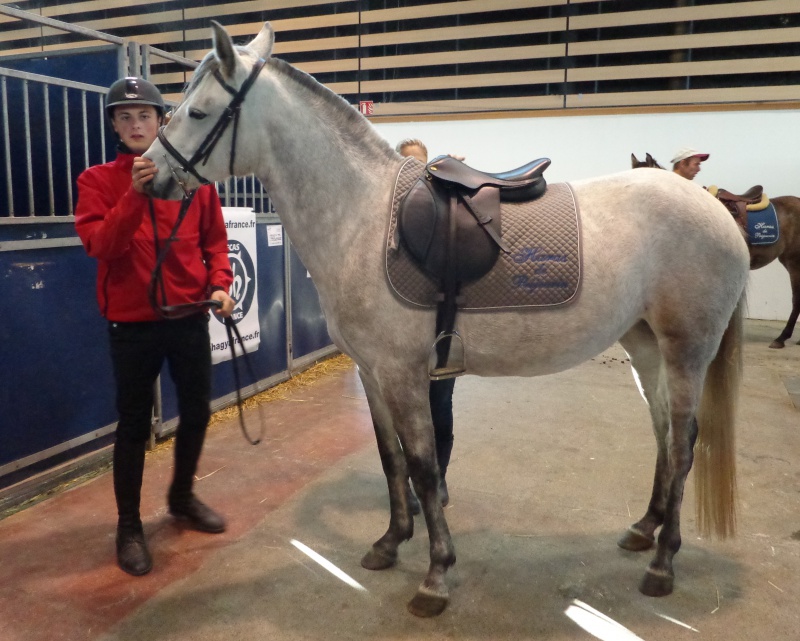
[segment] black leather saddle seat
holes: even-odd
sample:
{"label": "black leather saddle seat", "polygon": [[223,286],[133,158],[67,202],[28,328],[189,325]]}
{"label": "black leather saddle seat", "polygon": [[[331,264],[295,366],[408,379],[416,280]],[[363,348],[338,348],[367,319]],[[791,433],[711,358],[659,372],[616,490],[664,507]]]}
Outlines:
{"label": "black leather saddle seat", "polygon": [[543,173],[552,162],[549,158],[541,158],[530,162],[513,170],[496,173],[483,172],[458,161],[448,156],[439,156],[427,165],[428,172],[438,180],[457,184],[469,190],[477,190],[486,186],[499,188],[500,200],[508,202],[522,202],[533,199],[541,195],[544,185]]}

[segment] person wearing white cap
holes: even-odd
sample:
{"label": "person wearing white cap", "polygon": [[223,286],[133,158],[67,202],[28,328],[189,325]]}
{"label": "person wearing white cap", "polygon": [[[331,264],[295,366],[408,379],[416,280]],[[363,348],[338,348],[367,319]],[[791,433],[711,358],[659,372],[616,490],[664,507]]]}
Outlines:
{"label": "person wearing white cap", "polygon": [[700,152],[690,147],[682,147],[675,155],[671,161],[673,165],[673,171],[684,178],[691,180],[699,173],[701,163],[709,158],[709,154]]}

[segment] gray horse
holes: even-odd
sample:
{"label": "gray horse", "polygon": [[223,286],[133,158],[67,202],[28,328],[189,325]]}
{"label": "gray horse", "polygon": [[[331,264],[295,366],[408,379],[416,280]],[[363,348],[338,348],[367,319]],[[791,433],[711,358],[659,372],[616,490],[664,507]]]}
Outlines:
{"label": "gray horse", "polygon": [[[335,344],[356,362],[374,419],[378,447],[389,487],[391,514],[388,530],[362,559],[364,568],[385,569],[396,563],[399,544],[413,535],[413,523],[405,490],[409,473],[423,508],[430,541],[430,570],[408,606],[415,615],[430,616],[442,612],[450,599],[445,576],[456,555],[437,492],[438,476],[428,394],[428,358],[435,329],[435,310],[406,304],[391,291],[384,271],[388,218],[394,185],[403,161],[356,110],[304,73],[271,56],[274,36],[268,23],[247,46],[235,47],[225,29],[213,24],[214,48],[198,67],[184,99],[160,137],[146,154],[158,167],[151,194],[177,200],[203,180],[222,181],[232,174],[256,174],[268,189],[287,232],[314,281]],[[698,515],[701,529],[723,537],[733,533],[735,488],[733,430],[735,397],[739,379],[742,306],[749,261],[743,237],[724,207],[707,192],[668,171],[640,170],[571,183],[581,210],[582,282],[578,295],[569,304],[549,308],[462,312],[456,326],[464,341],[470,373],[485,376],[537,376],[558,372],[582,363],[619,341],[629,354],[650,407],[658,447],[654,484],[647,513],[624,534],[618,545],[639,551],[652,547],[658,527],[657,551],[639,587],[646,595],[667,595],[673,590],[673,557],[680,547],[679,517],[685,481],[694,461],[698,479]]]}

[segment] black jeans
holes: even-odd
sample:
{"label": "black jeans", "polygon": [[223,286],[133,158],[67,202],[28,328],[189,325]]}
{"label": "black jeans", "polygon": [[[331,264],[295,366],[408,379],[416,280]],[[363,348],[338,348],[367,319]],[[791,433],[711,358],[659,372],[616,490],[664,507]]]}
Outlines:
{"label": "black jeans", "polygon": [[109,322],[110,347],[116,384],[116,403],[119,416],[113,459],[114,488],[120,528],[141,528],[140,501],[146,445],[149,438],[154,397],[153,386],[166,360],[170,375],[175,385],[179,411],[179,423],[176,434],[174,454],[175,458],[173,479],[168,498],[170,505],[178,505],[191,499],[193,482],[210,415],[211,365],[208,318],[204,313],[181,319],[130,323]]}
{"label": "black jeans", "polygon": [[430,381],[429,396],[430,406],[435,437],[437,460],[440,470],[441,478],[444,479],[450,459],[454,441],[453,426],[453,415],[452,400],[455,382],[455,378]]}

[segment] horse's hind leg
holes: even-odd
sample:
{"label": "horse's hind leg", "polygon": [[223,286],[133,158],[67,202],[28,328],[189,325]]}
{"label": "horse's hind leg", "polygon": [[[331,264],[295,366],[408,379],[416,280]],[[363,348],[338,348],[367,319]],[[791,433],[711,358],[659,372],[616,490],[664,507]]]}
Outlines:
{"label": "horse's hind leg", "polygon": [[[694,448],[698,433],[698,425],[696,416],[706,370],[713,354],[709,352],[709,342],[699,343],[684,335],[684,339],[664,338],[661,343],[670,401],[670,426],[667,437],[667,473],[665,483],[666,498],[663,514],[663,524],[658,536],[655,556],[649,565],[639,587],[642,593],[649,596],[664,596],[672,593],[674,581],[673,558],[681,547],[680,518],[685,482],[694,460]],[[703,335],[702,328],[697,328],[698,334]]]}
{"label": "horse's hind leg", "polygon": [[797,321],[800,314],[800,261],[793,260],[789,261],[785,261],[781,260],[790,275],[790,279],[792,294],[792,310],[786,325],[779,336],[771,343],[769,347],[775,349],[779,349],[784,347],[785,341],[791,338]]}
{"label": "horse's hind leg", "polygon": [[669,426],[669,402],[662,357],[656,338],[646,321],[641,321],[620,339],[621,344],[628,354],[649,407],[657,446],[657,457],[651,498],[645,515],[628,529],[618,541],[620,547],[627,550],[638,551],[650,549],[655,541],[655,530],[663,523],[667,500],[668,463],[667,437]]}
{"label": "horse's hind leg", "polygon": [[390,502],[390,522],[386,533],[377,541],[361,560],[361,564],[365,569],[380,570],[393,566],[397,562],[399,544],[412,537],[414,524],[408,503],[407,484],[408,474],[404,455],[387,409],[374,381],[358,370],[366,393],[377,441],[378,449],[384,473],[387,480]]}

